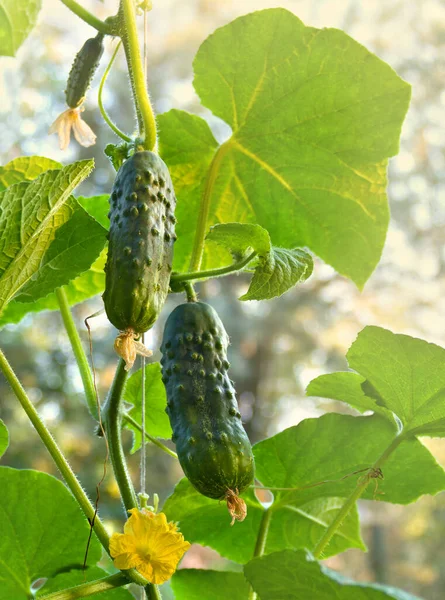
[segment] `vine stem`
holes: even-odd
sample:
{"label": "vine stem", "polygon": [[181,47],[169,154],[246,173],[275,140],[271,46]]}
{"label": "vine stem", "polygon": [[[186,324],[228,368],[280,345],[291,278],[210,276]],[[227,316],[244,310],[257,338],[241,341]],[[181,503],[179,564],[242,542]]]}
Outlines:
{"label": "vine stem", "polygon": [[199,271],[175,274],[171,275],[170,281],[173,283],[198,280],[198,279],[213,278],[224,276],[240,270],[248,264],[257,256],[257,252],[254,251],[245,258],[228,266],[215,269],[211,269]]}
{"label": "vine stem", "polygon": [[[178,456],[177,453],[172,450],[165,445],[156,438],[145,432],[145,438],[169,455],[177,460]],[[123,416],[123,420],[130,424],[142,433],[142,426],[129,415],[126,412]]]}
{"label": "vine stem", "polygon": [[113,33],[112,27],[107,23],[99,19],[82,6],[75,0],[60,0],[65,6],[84,21],[94,28],[98,31],[106,35],[112,35]]}
{"label": "vine stem", "polygon": [[184,287],[186,294],[188,303],[189,302],[197,302],[197,295],[192,283],[190,282],[184,282]]}
{"label": "vine stem", "polygon": [[119,137],[123,140],[128,143],[132,141],[132,139],[119,129],[109,116],[104,106],[102,97],[103,93],[103,89],[112,66],[119,50],[122,42],[120,40],[115,49],[107,67],[104,72],[99,86],[98,95],[98,103],[101,114],[103,118],[112,131]]}
{"label": "vine stem", "polygon": [[92,595],[97,593],[106,591],[126,585],[130,583],[127,577],[120,572],[113,575],[94,581],[55,592],[41,596],[41,600],[74,600]]}
{"label": "vine stem", "polygon": [[[260,525],[255,547],[254,552],[253,558],[259,557],[263,555],[265,550],[269,528],[272,516],[272,511],[270,508],[264,510]],[[257,595],[251,586],[249,590],[248,600],[257,600]]]}
{"label": "vine stem", "polygon": [[350,495],[345,501],[334,520],[329,526],[314,549],[313,554],[315,558],[320,559],[325,549],[349,512],[364,492],[372,478],[371,473],[381,468],[388,458],[396,449],[405,438],[404,434],[399,434],[390,444],[376,461],[370,469],[369,473],[359,479],[355,488]]}
{"label": "vine stem", "polygon": [[94,419],[98,420],[96,392],[94,387],[94,383],[91,371],[87,357],[83,348],[81,340],[73,318],[65,289],[61,287],[56,289],[55,291],[58,302],[61,315],[80,373],[85,393],[87,404],[90,412]]}
{"label": "vine stem", "polygon": [[213,157],[208,173],[198,216],[198,221],[195,235],[193,248],[189,268],[190,271],[199,271],[201,265],[205,242],[205,237],[207,228],[207,224],[210,208],[211,194],[218,175],[223,158],[231,146],[231,140],[228,140],[219,147]]}
{"label": "vine stem", "polygon": [[121,36],[124,46],[138,119],[140,134],[144,139],[143,145],[146,150],[154,150],[157,141],[156,124],[154,113],[147,90],[143,65],[140,49],[136,23],[135,6],[133,0],[121,0],[120,9],[121,21],[120,28]]}

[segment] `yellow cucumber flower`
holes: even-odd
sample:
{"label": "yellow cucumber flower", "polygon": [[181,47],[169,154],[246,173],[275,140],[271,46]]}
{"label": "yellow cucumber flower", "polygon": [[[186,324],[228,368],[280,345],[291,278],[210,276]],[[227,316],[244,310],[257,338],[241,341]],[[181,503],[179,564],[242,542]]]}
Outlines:
{"label": "yellow cucumber flower", "polygon": [[164,513],[156,514],[146,509],[139,510],[135,508],[130,510],[131,515],[125,525],[123,534],[115,533],[110,538],[110,553],[114,560],[114,566],[119,569],[127,569],[134,568],[149,581],[154,584],[161,584],[170,579],[183,555],[190,548],[190,543],[185,541],[183,535],[179,532],[176,523],[168,522]]}
{"label": "yellow cucumber flower", "polygon": [[59,137],[60,150],[65,150],[69,145],[71,134],[71,130],[73,130],[74,136],[78,143],[84,147],[88,147],[95,144],[96,136],[89,126],[81,117],[81,113],[84,109],[81,105],[75,108],[70,108],[65,111],[54,121],[49,130],[49,134],[57,133]]}

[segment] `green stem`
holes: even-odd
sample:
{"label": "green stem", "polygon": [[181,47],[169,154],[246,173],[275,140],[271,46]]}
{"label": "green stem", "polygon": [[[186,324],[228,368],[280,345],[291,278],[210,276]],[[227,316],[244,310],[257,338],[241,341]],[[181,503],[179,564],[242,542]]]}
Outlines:
{"label": "green stem", "polygon": [[101,20],[96,17],[86,9],[76,2],[76,0],[60,0],[64,5],[80,18],[98,31],[106,35],[112,35],[113,33],[112,27],[107,23]]}
{"label": "green stem", "polygon": [[[263,555],[265,550],[270,523],[272,515],[272,510],[268,509],[265,509],[262,517],[254,551],[253,557],[259,557]],[[256,600],[257,596],[256,592],[250,587],[248,598],[248,600]]]}
{"label": "green stem", "polygon": [[120,572],[102,579],[90,582],[66,589],[61,591],[55,592],[41,596],[41,600],[74,600],[92,595],[101,592],[113,589],[126,585],[130,583],[127,577]]}
{"label": "green stem", "polygon": [[[12,389],[49,452],[66,482],[88,520],[91,521],[95,514],[95,510],[53,437],[40,418],[34,406],[31,402],[17,377],[2,351],[0,349],[0,367]],[[109,547],[109,537],[104,526],[96,514],[94,521],[94,530],[100,542],[107,552]]]}
{"label": "green stem", "polygon": [[199,271],[201,265],[205,242],[205,237],[207,229],[207,224],[210,208],[211,195],[213,190],[214,185],[218,176],[221,163],[225,155],[230,148],[230,144],[231,140],[228,140],[218,148],[212,160],[208,173],[198,216],[198,221],[195,235],[193,248],[189,268],[190,271]]}
{"label": "green stem", "polygon": [[[174,458],[178,459],[178,455],[172,450],[166,446],[156,438],[145,432],[145,436],[148,440],[168,454]],[[142,426],[136,421],[128,414],[124,412],[123,419],[126,421],[142,433]]]}
{"label": "green stem", "polygon": [[175,274],[171,275],[170,281],[175,284],[180,282],[189,281],[194,281],[199,279],[214,278],[224,276],[240,270],[242,269],[253,260],[258,253],[254,251],[245,258],[228,266],[215,269]]}
{"label": "green stem", "polygon": [[190,282],[184,282],[184,289],[186,293],[188,303],[189,302],[197,302],[197,295],[192,283]]}
{"label": "green stem", "polygon": [[56,289],[56,296],[59,304],[59,308],[66,331],[68,335],[75,358],[77,362],[84,388],[85,395],[89,410],[94,419],[98,420],[97,405],[97,400],[94,382],[88,360],[86,355],[77,329],[75,325],[66,293],[65,289],[61,287]]}
{"label": "green stem", "polygon": [[127,466],[125,456],[123,451],[121,435],[122,423],[122,396],[127,376],[127,372],[125,369],[125,361],[120,358],[117,368],[104,410],[105,427],[111,459],[115,476],[125,508],[126,512],[138,507],[137,497],[131,479]]}
{"label": "green stem", "polygon": [[372,478],[372,473],[379,469],[405,438],[403,433],[395,438],[392,442],[385,450],[370,469],[368,474],[359,478],[357,485],[349,496],[345,501],[334,520],[326,530],[324,534],[314,549],[313,554],[315,558],[320,559],[324,550],[328,545],[345,518],[366,489]]}
{"label": "green stem", "polygon": [[109,116],[103,104],[102,95],[104,86],[110,71],[121,45],[121,40],[117,45],[106,69],[105,70],[101,80],[98,92],[98,102],[99,108],[103,118],[108,125],[116,135],[122,139],[127,142],[131,142],[133,140],[119,129]]}
{"label": "green stem", "polygon": [[121,22],[121,36],[124,46],[138,119],[140,134],[144,139],[144,148],[147,150],[154,150],[157,141],[156,124],[154,113],[147,90],[143,65],[140,49],[137,31],[134,0],[121,0],[120,8]]}

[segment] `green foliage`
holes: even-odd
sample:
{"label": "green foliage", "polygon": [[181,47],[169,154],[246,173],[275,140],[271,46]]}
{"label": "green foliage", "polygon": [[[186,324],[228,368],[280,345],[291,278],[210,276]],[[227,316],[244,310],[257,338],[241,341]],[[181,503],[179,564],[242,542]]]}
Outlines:
{"label": "green foliage", "polygon": [[0,166],[0,192],[14,184],[23,181],[31,181],[38,177],[41,173],[51,169],[58,169],[63,168],[61,164],[51,159],[45,157],[35,156],[22,156],[11,161],[4,166]]}
{"label": "green foliage", "polygon": [[307,279],[312,272],[313,266],[312,257],[302,249],[289,250],[273,247],[267,230],[258,225],[251,224],[229,223],[212,226],[206,239],[228,249],[237,261],[244,257],[250,249],[259,254],[253,278],[247,293],[242,296],[239,300],[257,300],[270,299],[281,295],[295,285]]}
{"label": "green foliage", "polygon": [[[37,578],[50,577],[68,565],[82,565],[89,528],[88,522],[82,515],[76,502],[64,485],[53,477],[36,471],[26,470],[17,470],[5,467],[0,467],[0,488],[2,492],[2,500],[0,506],[0,521],[2,525],[2,540],[0,546],[0,586],[2,600],[27,600],[30,596],[31,585]],[[101,548],[97,540],[93,535],[89,551],[88,564],[95,564],[101,557]]]}
{"label": "green foliage", "polygon": [[108,157],[115,170],[118,171],[122,165],[124,161],[128,158],[132,145],[125,142],[118,145],[112,144],[107,144],[104,150],[105,155]]}
{"label": "green foliage", "polygon": [[[197,220],[196,201],[189,202],[190,196],[202,195],[210,205],[209,222],[256,222],[268,230],[274,244],[285,249],[306,246],[362,287],[379,260],[388,224],[388,209],[385,195],[387,158],[397,152],[401,125],[409,103],[410,89],[388,66],[340,30],[308,28],[291,13],[282,9],[270,9],[242,17],[219,29],[203,43],[194,61],[195,88],[203,104],[232,127],[232,136],[215,151],[217,145],[204,122],[179,111],[168,112],[160,121],[161,151],[170,166],[178,198],[179,237],[195,231]],[[188,259],[182,253],[192,245],[185,240],[179,246],[174,268],[180,269]],[[181,145],[193,135],[198,137],[190,152],[181,152]],[[216,266],[219,256],[206,256],[205,267]]]}
{"label": "green foliage", "polygon": [[176,572],[172,579],[172,586],[176,600],[227,600],[228,597],[232,600],[244,600],[248,597],[249,587],[247,582],[242,573],[223,571],[216,571],[197,569],[183,569]]}
{"label": "green foliage", "polygon": [[[168,417],[165,411],[167,403],[165,389],[161,376],[161,367],[159,363],[152,363],[145,366],[145,390],[146,404],[145,429],[147,433],[155,437],[170,439],[172,433]],[[139,370],[131,375],[126,384],[124,394],[124,400],[133,405],[128,414],[140,424],[142,424],[142,371]],[[125,422],[125,427],[133,431],[134,437],[133,439],[132,454],[139,449],[141,445],[141,434],[139,430],[130,423]]]}
{"label": "green foliage", "polygon": [[[77,586],[87,582],[97,580],[108,576],[110,574],[96,566],[89,567],[85,572],[80,565],[78,568],[58,574],[50,578],[38,592],[36,596],[38,598],[44,595],[65,589],[71,587]],[[133,596],[130,592],[123,588],[118,588],[93,595],[96,600],[134,600]]]}
{"label": "green foliage", "polygon": [[445,374],[443,366],[445,362],[445,349],[420,339],[393,333],[380,327],[366,327],[360,334],[347,353],[348,365],[363,377],[358,376],[354,373],[336,373],[319,377],[308,386],[308,394],[338,399],[365,410],[369,409],[380,412],[390,419],[392,413],[400,420],[405,434],[445,436]]}
{"label": "green foliage", "polygon": [[9,433],[7,428],[3,421],[0,418],[0,457],[4,454],[8,447],[9,443]]}
{"label": "green foliage", "polygon": [[74,211],[75,202],[70,195],[73,190],[90,172],[93,166],[93,161],[81,161],[59,170],[46,171],[31,183],[21,182],[11,186],[0,193],[0,313],[17,292],[35,275],[45,254],[49,248],[59,228],[70,219]]}
{"label": "green foliage", "polygon": [[291,551],[288,550],[254,559],[244,567],[244,573],[261,600],[299,600],[313,598],[320,600],[382,600],[416,600],[415,597],[400,590],[386,586],[358,584],[344,578],[328,568],[320,566],[311,556],[302,551]]}
{"label": "green foliage", "polygon": [[26,38],[36,23],[37,17],[41,7],[41,0],[0,0],[0,55],[7,56],[15,56],[17,50]]}

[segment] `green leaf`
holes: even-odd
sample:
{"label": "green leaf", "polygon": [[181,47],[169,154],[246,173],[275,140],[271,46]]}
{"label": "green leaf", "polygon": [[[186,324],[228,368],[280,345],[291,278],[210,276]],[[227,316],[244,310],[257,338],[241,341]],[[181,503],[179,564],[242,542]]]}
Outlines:
{"label": "green leaf", "polygon": [[[36,596],[38,598],[46,594],[52,593],[83,584],[84,583],[97,580],[109,576],[106,571],[96,566],[90,567],[84,571],[80,565],[79,568],[73,569],[68,572],[63,572],[47,580],[43,587],[40,588]],[[98,600],[134,600],[133,595],[123,587],[96,594],[93,596]]]}
{"label": "green leaf", "polygon": [[[398,434],[396,426],[380,416],[358,417],[330,413],[316,419],[309,419],[255,445],[254,449],[257,479],[265,486],[300,488],[324,481],[328,483],[297,491],[274,491],[276,503],[298,506],[312,499],[323,497],[347,497],[355,488],[358,480],[366,471],[358,472],[372,466]],[[445,473],[428,450],[415,438],[408,438],[392,453],[383,467],[384,479],[379,481],[377,490],[371,483],[362,496],[372,500],[376,497],[385,502],[407,504],[416,500],[423,494],[435,494],[445,488]]]}
{"label": "green leaf", "polygon": [[0,0],[0,55],[7,56],[15,56],[17,50],[26,38],[35,25],[41,6],[41,0]]}
{"label": "green leaf", "polygon": [[[159,145],[160,154],[166,162],[169,168],[178,202],[175,214],[177,219],[176,232],[178,236],[175,246],[173,270],[178,271],[186,271],[188,267],[199,211],[200,200],[206,185],[206,176],[218,145],[206,121],[187,112],[174,109],[166,113],[157,116],[160,136]],[[218,257],[222,260],[217,266],[224,263],[228,253],[220,252]],[[208,265],[204,262],[202,269]]]}
{"label": "green leaf", "polygon": [[293,287],[298,283],[305,281],[311,275],[313,268],[313,262],[312,257],[308,253],[301,249],[287,250],[283,248],[273,247],[271,252],[267,257],[256,269],[247,293],[240,297],[240,300],[260,300],[269,299],[280,296]]}
{"label": "green leaf", "polygon": [[363,403],[364,395],[369,408],[376,411],[392,411],[402,423],[404,432],[420,435],[445,436],[445,349],[417,338],[393,333],[380,327],[366,327],[360,333],[347,354],[348,364],[364,378],[359,388],[357,384],[357,375],[349,373],[327,375],[309,387],[309,393],[342,400],[352,404]]}
{"label": "green leaf", "polygon": [[8,447],[9,443],[9,433],[7,428],[3,421],[0,418],[0,457],[4,454]]}
{"label": "green leaf", "polygon": [[129,157],[130,151],[134,145],[125,142],[118,145],[112,144],[107,144],[104,150],[105,155],[108,157],[115,170],[118,171],[121,166],[125,160]]}
{"label": "green leaf", "polygon": [[[64,288],[66,292],[69,304],[74,305],[103,292],[105,285],[105,276],[103,271],[106,260],[106,250],[104,250],[89,270],[83,273],[78,277],[67,284]],[[7,324],[20,322],[28,313],[33,313],[48,310],[59,310],[59,305],[55,294],[50,294],[46,297],[31,303],[18,302],[14,300],[9,303],[0,317],[0,328]]]}
{"label": "green leaf", "polygon": [[[50,577],[59,570],[75,565],[82,566],[89,529],[89,524],[80,511],[77,502],[62,483],[53,477],[41,472],[0,467],[0,488],[2,492],[0,502],[0,521],[2,525],[2,533],[0,547],[0,585],[2,600],[26,600],[31,597],[30,591],[31,585],[37,578]],[[101,558],[101,547],[94,535],[89,549],[88,564],[94,564]]]}
{"label": "green leaf", "polygon": [[61,164],[49,158],[37,156],[21,156],[0,167],[0,192],[14,184],[23,181],[32,181],[45,171],[52,169],[58,169],[63,168]]}
{"label": "green leaf", "polygon": [[[146,432],[154,437],[158,437],[167,439],[171,438],[172,432],[169,420],[165,410],[167,402],[166,397],[165,387],[162,381],[161,367],[160,363],[151,363],[145,366],[145,384],[146,406],[145,426]],[[127,413],[141,425],[142,423],[142,371],[140,368],[128,379],[123,396],[125,401],[133,405],[133,408]],[[141,433],[137,428],[125,421],[125,428],[132,430],[134,434],[132,452],[133,453],[139,449],[141,445]]]}
{"label": "green leaf", "polygon": [[172,586],[176,600],[227,600],[228,597],[232,600],[246,600],[249,592],[249,586],[242,573],[226,571],[217,571],[198,569],[183,569],[176,571],[172,579]]}
{"label": "green leaf", "polygon": [[73,190],[92,171],[94,161],[79,161],[60,170],[46,171],[31,183],[20,182],[0,193],[0,312],[25,283],[33,277],[39,268],[42,259],[53,241],[57,229],[69,220],[73,211],[73,203],[68,201]]}
{"label": "green leaf", "polygon": [[19,302],[31,303],[46,296],[57,288],[66,284],[88,270],[101,253],[105,243],[106,230],[81,207],[77,205],[70,219],[57,230],[53,241],[42,259],[39,270],[33,276],[21,289],[15,300]]}
{"label": "green leaf", "polygon": [[[269,9],[244,16],[217,30],[202,45],[194,61],[195,88],[203,104],[232,127],[232,136],[216,150],[208,143],[191,154],[172,150],[174,134],[181,141],[191,117],[180,113],[164,115],[161,130],[161,149],[173,175],[183,227],[195,232],[198,198],[202,196],[209,207],[208,225],[223,222],[257,223],[267,229],[275,246],[286,249],[306,246],[361,288],[379,261],[385,238],[389,216],[385,192],[387,158],[397,153],[401,126],[410,100],[410,88],[389,66],[341,31],[307,27],[293,14],[283,9]],[[185,240],[179,251],[177,270],[185,263],[191,248],[191,240]],[[207,252],[205,268],[220,265]],[[180,181],[185,172],[188,181]],[[166,134],[171,143],[163,142]]]}
{"label": "green leaf", "polygon": [[206,241],[210,241],[215,243],[228,249],[235,258],[240,259],[251,249],[257,253],[261,257],[267,257],[271,249],[271,243],[268,231],[259,225],[252,224],[230,223],[214,225],[210,230],[206,237]]}
{"label": "green leaf", "polygon": [[102,225],[108,231],[110,224],[109,219],[107,215],[109,210],[109,194],[100,195],[91,197],[82,197],[84,196],[77,197],[77,200],[82,207],[86,210],[86,212]]}
{"label": "green leaf", "polygon": [[266,556],[255,558],[244,567],[244,573],[261,600],[300,600],[312,598],[319,600],[392,600],[417,600],[414,596],[400,590],[387,586],[356,583],[321,565],[305,552],[285,550]]}

